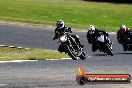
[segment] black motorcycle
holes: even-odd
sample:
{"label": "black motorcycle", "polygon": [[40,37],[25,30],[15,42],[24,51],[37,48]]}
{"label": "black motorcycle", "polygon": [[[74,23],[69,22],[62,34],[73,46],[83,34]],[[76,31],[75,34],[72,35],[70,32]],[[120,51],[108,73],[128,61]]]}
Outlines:
{"label": "black motorcycle", "polygon": [[126,50],[131,51],[132,51],[132,30],[128,31],[130,32],[125,33],[124,40],[123,45],[122,43],[124,50],[124,51],[128,51]]}
{"label": "black motorcycle", "polygon": [[59,50],[60,52],[64,52],[68,54],[73,60],[82,59],[82,60],[86,59],[86,55],[84,51],[83,52],[83,48],[80,47],[76,42],[76,41],[69,33],[65,32],[61,32],[60,34],[59,32],[59,37],[58,38],[60,43]]}
{"label": "black motorcycle", "polygon": [[104,35],[99,35],[101,36],[97,37],[96,42],[98,48],[100,52],[103,52],[108,54],[109,55],[113,56],[112,49],[112,43],[111,43],[109,38],[108,37]]}

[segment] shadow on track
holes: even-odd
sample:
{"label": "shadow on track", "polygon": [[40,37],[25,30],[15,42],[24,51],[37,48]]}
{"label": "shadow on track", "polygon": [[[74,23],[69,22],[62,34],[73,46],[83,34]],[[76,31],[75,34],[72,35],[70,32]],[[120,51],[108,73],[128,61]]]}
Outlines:
{"label": "shadow on track", "polygon": [[113,53],[116,54],[132,54],[132,53],[125,52],[123,53]]}
{"label": "shadow on track", "polygon": [[93,54],[93,56],[108,56],[108,54]]}
{"label": "shadow on track", "polygon": [[[113,53],[113,57],[115,55],[119,55],[117,54],[121,55],[119,54],[124,55],[130,54],[128,55],[132,54],[132,52],[126,52],[122,53]],[[111,55],[105,54],[93,54],[93,56],[109,56]]]}

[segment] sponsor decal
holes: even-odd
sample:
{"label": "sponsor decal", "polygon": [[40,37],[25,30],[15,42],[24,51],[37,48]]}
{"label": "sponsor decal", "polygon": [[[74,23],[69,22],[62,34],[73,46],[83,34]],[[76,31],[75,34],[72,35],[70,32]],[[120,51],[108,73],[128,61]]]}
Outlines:
{"label": "sponsor decal", "polygon": [[131,76],[128,74],[87,74],[84,69],[80,66],[79,68],[78,66],[78,72],[76,76],[76,80],[79,85],[82,85],[92,83],[106,83],[121,84],[126,84],[131,82]]}

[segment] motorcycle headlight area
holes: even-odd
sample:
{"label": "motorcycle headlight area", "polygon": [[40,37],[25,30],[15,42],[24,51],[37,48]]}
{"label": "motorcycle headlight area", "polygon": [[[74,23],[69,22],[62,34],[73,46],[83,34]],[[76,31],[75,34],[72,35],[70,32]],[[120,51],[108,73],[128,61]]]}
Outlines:
{"label": "motorcycle headlight area", "polygon": [[60,41],[64,42],[67,41],[67,37],[64,35],[60,37]]}
{"label": "motorcycle headlight area", "polygon": [[89,34],[93,34],[95,32],[90,30],[89,33]]}

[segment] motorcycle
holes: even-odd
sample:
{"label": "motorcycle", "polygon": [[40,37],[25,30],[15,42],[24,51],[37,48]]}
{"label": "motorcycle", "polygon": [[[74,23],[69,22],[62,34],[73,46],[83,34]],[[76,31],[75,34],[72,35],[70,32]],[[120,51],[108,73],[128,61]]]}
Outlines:
{"label": "motorcycle", "polygon": [[117,33],[117,39],[119,44],[122,44],[123,42],[123,38],[124,32],[119,30]]}
{"label": "motorcycle", "polygon": [[82,59],[82,60],[86,59],[86,55],[84,51],[83,52],[83,48],[80,47],[76,42],[76,41],[69,33],[63,32],[64,33],[60,33],[58,38],[60,43],[59,51],[62,52],[64,52],[68,54],[73,60]]}
{"label": "motorcycle", "polygon": [[129,31],[129,33],[128,31],[126,35],[125,33],[124,39],[124,43],[122,44],[123,46],[123,48],[127,49],[123,51],[128,51],[126,50],[131,51],[132,51],[132,30]]}
{"label": "motorcycle", "polygon": [[109,55],[113,56],[112,49],[112,43],[111,43],[109,38],[108,37],[104,35],[99,35],[101,36],[97,37],[96,42],[98,48],[100,52],[103,52],[108,54]]}

